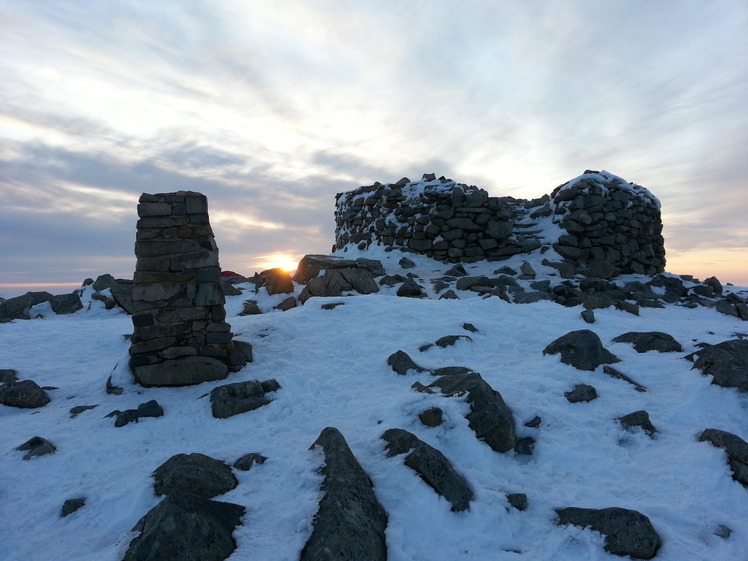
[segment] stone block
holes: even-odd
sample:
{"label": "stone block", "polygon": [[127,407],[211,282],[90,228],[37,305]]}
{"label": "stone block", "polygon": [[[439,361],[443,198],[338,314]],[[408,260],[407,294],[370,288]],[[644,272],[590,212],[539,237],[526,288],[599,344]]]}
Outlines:
{"label": "stone block", "polygon": [[204,382],[225,379],[228,373],[228,368],[223,362],[211,357],[193,356],[179,359],[167,360],[161,363],[133,368],[133,372],[138,383],[146,387],[155,386],[181,386],[198,384]]}

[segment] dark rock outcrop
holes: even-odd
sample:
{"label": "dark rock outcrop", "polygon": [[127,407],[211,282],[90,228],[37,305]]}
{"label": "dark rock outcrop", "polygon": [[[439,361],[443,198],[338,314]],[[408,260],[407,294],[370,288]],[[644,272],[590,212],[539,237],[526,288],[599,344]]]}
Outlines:
{"label": "dark rock outcrop", "polygon": [[597,334],[589,330],[577,330],[569,333],[553,341],[543,350],[543,354],[561,354],[561,361],[578,369],[592,371],[602,364],[608,364],[620,362],[618,358],[604,348]]}
{"label": "dark rock outcrop", "polygon": [[122,411],[116,410],[108,414],[107,417],[115,417],[115,427],[122,427],[132,422],[137,422],[143,418],[150,417],[154,418],[163,416],[163,410],[156,400],[151,400],[141,404],[135,409],[130,409]]}
{"label": "dark rock outcrop", "polygon": [[248,471],[252,469],[255,465],[260,465],[264,463],[267,459],[266,457],[258,453],[250,453],[244,455],[237,460],[233,465],[237,469],[244,471]]}
{"label": "dark rock outcrop", "polygon": [[461,375],[442,376],[427,387],[430,388],[439,388],[442,394],[449,396],[459,396],[466,395],[466,400],[470,407],[470,411],[466,417],[470,427],[479,439],[484,441],[489,447],[498,452],[506,452],[514,448],[516,441],[515,424],[511,410],[506,404],[499,392],[495,391],[478,373],[470,373]]}
{"label": "dark rock outcrop", "polygon": [[362,561],[387,561],[386,535],[387,515],[377,500],[368,476],[355,458],[343,436],[336,428],[328,427],[322,431],[311,448],[319,447],[324,455],[322,494],[318,510],[314,517],[312,534],[301,552],[300,561],[321,561],[339,559]]}
{"label": "dark rock outcrop", "polygon": [[733,479],[744,486],[748,487],[748,442],[733,433],[717,429],[705,429],[701,434],[699,438],[699,442],[709,442],[716,447],[721,448],[726,452],[729,464],[733,474]]}
{"label": "dark rock outcrop", "polygon": [[427,372],[428,370],[416,364],[408,354],[401,350],[398,350],[387,358],[387,363],[397,374],[404,375],[410,371],[419,372]]}
{"label": "dark rock outcrop", "polygon": [[231,555],[237,547],[232,535],[235,528],[240,525],[246,508],[237,504],[213,501],[188,493],[178,491],[169,495],[150,511],[133,527],[133,531],[140,533],[130,543],[122,561],[222,561]]}
{"label": "dark rock outcrop", "polygon": [[634,386],[635,390],[642,393],[647,391],[645,387],[640,384],[618,370],[617,369],[607,365],[603,366],[603,372],[609,376],[618,379],[622,380]]}
{"label": "dark rock outcrop", "polygon": [[254,281],[256,286],[256,290],[262,287],[265,287],[269,295],[273,295],[281,293],[294,293],[294,287],[292,279],[289,273],[280,267],[275,268],[263,271],[255,276]]}
{"label": "dark rock outcrop", "polygon": [[674,339],[671,335],[661,332],[629,332],[618,336],[611,340],[614,342],[633,343],[634,349],[639,353],[643,353],[651,351],[666,352],[680,352],[683,350],[681,344]]}
{"label": "dark rock outcrop", "polygon": [[587,384],[576,384],[573,389],[564,394],[566,398],[570,403],[587,402],[597,399],[598,395],[595,387]]}
{"label": "dark rock outcrop", "polygon": [[450,502],[452,511],[460,511],[468,509],[470,502],[473,498],[473,492],[464,477],[455,471],[450,461],[439,451],[419,439],[413,434],[402,429],[389,429],[380,436],[386,443],[387,457],[406,454],[404,464],[412,469],[436,492]]}
{"label": "dark rock outcrop", "polygon": [[39,408],[45,406],[50,400],[46,392],[37,383],[32,380],[24,380],[22,381],[11,381],[0,386],[0,404],[20,408]]}
{"label": "dark rock outcrop", "polygon": [[713,384],[729,388],[735,388],[742,392],[748,392],[748,340],[742,339],[734,339],[714,345],[705,345],[704,348],[689,356],[695,357],[694,368],[700,369],[704,375],[713,375]]}
{"label": "dark rock outcrop", "polygon": [[652,559],[656,554],[661,544],[661,539],[648,517],[636,511],[617,507],[600,509],[568,507],[556,510],[559,517],[558,524],[563,525],[569,524],[590,528],[601,533],[605,536],[605,550],[612,554],[622,556],[628,556],[638,559]]}
{"label": "dark rock outcrop", "polygon": [[83,308],[83,305],[81,301],[80,296],[77,292],[72,292],[74,293],[52,296],[49,300],[50,304],[55,314],[62,315],[71,314]]}
{"label": "dark rock outcrop", "polygon": [[280,385],[273,379],[261,382],[256,380],[229,384],[216,387],[210,393],[211,408],[213,417],[218,418],[226,418],[256,409],[271,402],[265,394],[274,392],[280,389]]}
{"label": "dark rock outcrop", "polygon": [[641,410],[622,416],[617,419],[625,429],[641,428],[649,437],[653,438],[656,433],[658,432],[654,425],[652,424],[647,411]]}
{"label": "dark rock outcrop", "polygon": [[180,491],[206,498],[211,498],[225,493],[235,488],[239,484],[229,466],[220,461],[200,453],[178,454],[170,458],[153,472],[155,495],[168,495]]}
{"label": "dark rock outcrop", "polygon": [[86,503],[86,497],[80,497],[66,500],[63,504],[61,511],[61,516],[62,518],[66,517],[82,508]]}
{"label": "dark rock outcrop", "polygon": [[27,453],[23,456],[23,460],[29,460],[33,458],[49,454],[55,453],[57,448],[53,443],[39,436],[35,436],[16,448],[19,451],[24,451]]}

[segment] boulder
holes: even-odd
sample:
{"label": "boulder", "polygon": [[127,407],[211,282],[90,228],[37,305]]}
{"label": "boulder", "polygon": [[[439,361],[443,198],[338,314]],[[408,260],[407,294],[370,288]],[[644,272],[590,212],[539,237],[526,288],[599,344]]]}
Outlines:
{"label": "boulder", "polygon": [[748,442],[733,433],[717,429],[705,429],[701,434],[699,438],[699,442],[708,442],[717,447],[722,449],[726,452],[729,464],[733,474],[733,479],[744,486],[748,487]]}
{"label": "boulder", "polygon": [[252,300],[248,300],[243,303],[243,309],[238,315],[242,316],[249,315],[257,315],[262,314],[262,312],[258,305],[256,301]]}
{"label": "boulder", "polygon": [[410,278],[404,281],[398,288],[396,294],[400,297],[412,297],[419,298],[425,295],[423,292],[422,288],[414,279]]}
{"label": "boulder", "polygon": [[39,436],[35,436],[30,439],[16,448],[17,451],[24,451],[27,453],[23,456],[23,460],[27,460],[44,455],[51,454],[56,451],[56,446],[49,441]]}
{"label": "boulder", "polygon": [[648,517],[636,511],[617,507],[600,509],[569,507],[555,510],[559,517],[558,524],[563,525],[570,524],[582,527],[587,527],[604,535],[605,543],[604,549],[613,555],[628,556],[638,559],[652,559],[656,554],[661,544],[661,539]]}
{"label": "boulder", "polygon": [[83,308],[83,305],[79,295],[76,291],[72,293],[52,296],[49,300],[50,304],[55,314],[62,315],[71,314]]}
{"label": "boulder", "polygon": [[[105,416],[108,417],[115,417],[115,427],[119,428],[133,422],[138,422],[141,418],[150,417],[160,417],[164,415],[163,410],[156,400],[151,400],[141,404],[135,409],[130,409],[123,411],[116,410]],[[71,409],[71,416],[75,416],[84,410],[92,406],[81,406],[85,409],[76,409],[75,415]]]}
{"label": "boulder", "polygon": [[136,382],[146,387],[159,386],[182,386],[198,384],[204,382],[225,379],[229,371],[226,364],[212,357],[188,356],[183,358],[167,360],[161,363],[138,366],[132,368]]}
{"label": "boulder", "polygon": [[696,357],[694,368],[700,369],[704,375],[713,375],[712,383],[724,387],[737,389],[742,392],[748,392],[748,340],[742,339],[734,339],[714,345],[706,345],[702,349],[689,356]]}
{"label": "boulder", "polygon": [[0,404],[20,408],[39,408],[49,403],[50,399],[44,390],[32,380],[25,380],[21,381],[11,381],[0,386]]}
{"label": "boulder", "polygon": [[10,319],[30,319],[30,310],[32,306],[48,301],[53,295],[44,291],[40,292],[28,292],[23,295],[7,299],[0,304],[0,316],[4,316]]}
{"label": "boulder", "polygon": [[618,342],[633,343],[635,351],[642,354],[649,351],[668,352],[682,352],[682,346],[671,335],[661,332],[628,332],[614,338],[612,342]]}
{"label": "boulder", "polygon": [[324,464],[321,471],[323,478],[319,508],[313,519],[313,530],[300,555],[300,561],[316,561],[338,559],[362,561],[387,561],[386,536],[387,514],[377,500],[373,490],[371,480],[355,458],[343,436],[336,428],[326,427],[311,447],[320,449],[324,456]]}
{"label": "boulder", "polygon": [[306,284],[319,275],[320,271],[325,270],[348,267],[356,267],[356,261],[340,258],[342,257],[314,254],[304,256],[298,265],[295,273],[293,277],[294,281],[300,284]]}
{"label": "boulder", "polygon": [[133,281],[128,279],[115,279],[115,282],[109,287],[114,301],[124,310],[131,315],[135,312],[135,307],[133,301]]}
{"label": "boulder", "polygon": [[525,511],[528,506],[528,502],[527,495],[523,493],[513,493],[507,495],[507,499],[510,505],[514,508],[520,511]]}
{"label": "boulder", "polygon": [[543,350],[543,354],[561,354],[561,362],[568,364],[578,369],[591,371],[596,369],[601,364],[608,364],[620,362],[618,358],[604,348],[597,334],[589,330],[578,330],[570,332],[555,340]]}
{"label": "boulder", "polygon": [[239,484],[229,465],[201,453],[193,453],[191,454],[178,454],[170,458],[153,472],[155,495],[168,495],[178,491],[189,493],[205,498],[211,498],[225,493],[235,488]]}
{"label": "boulder", "polygon": [[140,533],[130,543],[122,561],[222,561],[231,555],[237,547],[232,535],[235,528],[240,525],[246,508],[237,504],[213,501],[188,493],[178,491],[169,495],[137,522],[132,531]]}
{"label": "boulder", "polygon": [[294,287],[292,279],[289,273],[280,267],[276,267],[262,272],[257,275],[255,279],[255,283],[257,288],[265,286],[269,295],[284,293],[294,293]]}
{"label": "boulder", "polygon": [[442,376],[427,387],[438,388],[442,394],[449,396],[459,396],[466,395],[466,400],[470,407],[470,411],[466,416],[470,427],[479,439],[483,441],[496,452],[505,452],[513,449],[516,442],[515,424],[512,412],[503,399],[499,392],[495,391],[477,372],[460,375]]}
{"label": "boulder", "polygon": [[421,412],[418,416],[420,421],[426,426],[433,428],[439,426],[443,423],[443,412],[440,408],[436,407],[432,407],[428,409]]}
{"label": "boulder", "polygon": [[256,409],[272,402],[265,394],[279,390],[280,386],[273,378],[262,382],[254,380],[223,385],[215,388],[210,392],[212,415],[216,418],[226,418]]}
{"label": "boulder", "polygon": [[473,497],[473,492],[464,477],[455,471],[450,461],[439,451],[419,439],[413,434],[402,429],[389,429],[382,434],[380,438],[386,442],[387,458],[403,454],[407,454],[404,460],[405,465],[412,469],[436,492],[450,502],[452,511],[458,511],[467,510]]}

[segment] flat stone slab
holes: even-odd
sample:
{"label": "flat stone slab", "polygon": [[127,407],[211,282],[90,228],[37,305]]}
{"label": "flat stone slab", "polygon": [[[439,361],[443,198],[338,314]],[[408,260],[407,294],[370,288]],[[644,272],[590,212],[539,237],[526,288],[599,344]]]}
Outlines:
{"label": "flat stone slab", "polygon": [[168,360],[157,364],[133,367],[133,371],[136,381],[145,387],[160,386],[182,386],[193,385],[205,382],[225,379],[229,372],[227,365],[220,361],[211,357],[190,356],[185,358]]}

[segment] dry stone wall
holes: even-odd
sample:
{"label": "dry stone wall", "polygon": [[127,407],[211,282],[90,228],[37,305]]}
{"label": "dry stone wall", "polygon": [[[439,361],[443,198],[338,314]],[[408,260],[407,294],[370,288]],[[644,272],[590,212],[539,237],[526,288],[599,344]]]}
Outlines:
{"label": "dry stone wall", "polygon": [[665,254],[659,201],[646,189],[607,172],[586,171],[584,174],[556,188],[551,194],[532,200],[490,196],[482,189],[426,173],[420,181],[412,182],[405,178],[393,184],[374,184],[336,195],[336,247],[366,249],[373,244],[427,255],[437,260],[453,262],[497,261],[538,250],[545,252],[552,248],[578,271],[593,276],[609,278],[622,273],[656,274],[664,271]]}
{"label": "dry stone wall", "polygon": [[247,361],[246,350],[234,344],[229,324],[225,322],[225,298],[221,287],[218,251],[209,221],[207,198],[198,192],[180,191],[175,193],[143,194],[139,201],[135,252],[137,260],[132,289],[134,331],[131,339],[130,366],[137,381],[144,386],[172,386],[193,384],[225,378],[230,370],[238,370]]}

